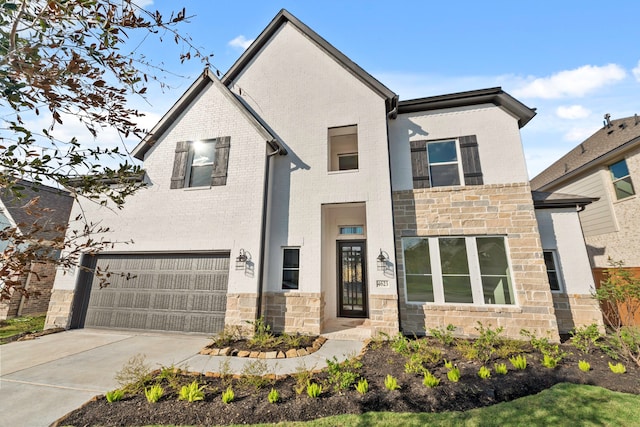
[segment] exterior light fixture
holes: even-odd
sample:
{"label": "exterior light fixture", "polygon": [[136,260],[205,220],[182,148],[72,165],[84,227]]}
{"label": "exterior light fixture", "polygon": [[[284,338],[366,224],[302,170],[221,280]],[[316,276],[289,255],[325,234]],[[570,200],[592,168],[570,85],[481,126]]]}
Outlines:
{"label": "exterior light fixture", "polygon": [[380,252],[376,259],[377,259],[377,267],[378,271],[385,271],[387,267],[388,255],[388,254],[380,249]]}
{"label": "exterior light fixture", "polygon": [[245,269],[246,264],[250,257],[248,252],[241,248],[239,254],[235,261],[236,270],[240,270]]}

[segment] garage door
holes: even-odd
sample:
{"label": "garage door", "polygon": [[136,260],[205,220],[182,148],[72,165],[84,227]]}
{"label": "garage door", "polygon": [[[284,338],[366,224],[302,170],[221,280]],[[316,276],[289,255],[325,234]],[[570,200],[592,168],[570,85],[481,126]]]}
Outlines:
{"label": "garage door", "polygon": [[[100,280],[96,277],[87,277],[91,282],[91,289],[84,323],[85,327],[212,333],[220,332],[224,327],[229,264],[229,254],[134,254],[129,255],[99,255],[95,261],[98,271],[105,269],[112,272],[108,286],[100,289]],[[131,278],[119,277],[118,272],[130,273]]]}

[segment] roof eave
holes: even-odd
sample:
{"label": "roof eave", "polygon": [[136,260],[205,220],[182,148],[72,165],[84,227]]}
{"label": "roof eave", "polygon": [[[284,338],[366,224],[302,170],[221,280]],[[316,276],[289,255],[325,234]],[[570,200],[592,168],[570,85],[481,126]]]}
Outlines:
{"label": "roof eave", "polygon": [[445,109],[484,104],[490,103],[503,108],[515,116],[518,120],[519,129],[523,127],[536,115],[535,109],[530,108],[525,105],[504,91],[499,87],[490,88],[449,94],[403,101],[399,101],[399,114],[407,113]]}
{"label": "roof eave", "polygon": [[282,9],[225,74],[221,80],[225,86],[229,86],[241,73],[267,43],[280,27],[288,22],[292,24],[306,36],[336,60],[340,64],[380,96],[386,100],[387,111],[392,110],[397,102],[398,96],[392,91],[372,76],[310,28],[286,10]]}

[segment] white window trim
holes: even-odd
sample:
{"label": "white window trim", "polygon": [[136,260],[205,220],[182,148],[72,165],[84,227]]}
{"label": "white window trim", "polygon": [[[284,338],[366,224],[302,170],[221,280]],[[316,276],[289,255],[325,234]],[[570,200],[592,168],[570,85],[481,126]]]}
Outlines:
{"label": "white window trim", "polygon": [[442,162],[434,163],[434,165],[452,165],[454,164],[458,166],[459,183],[451,186],[465,186],[464,176],[464,172],[462,166],[462,162],[460,145],[459,138],[448,138],[441,140],[427,141],[425,148],[427,155],[427,159],[429,179],[432,188],[445,187],[447,186],[433,186],[433,179],[431,171],[432,164],[429,158],[429,153],[428,146],[429,144],[449,142],[451,141],[455,143],[457,160],[454,162]]}
{"label": "white window trim", "polygon": [[[189,147],[187,159],[187,165],[185,173],[185,182],[184,189],[202,189],[211,188],[211,184],[207,185],[191,186],[190,181],[193,166],[193,161],[195,153],[194,147],[194,143],[213,144],[215,154],[215,140],[204,140],[200,141],[189,141]],[[196,167],[212,166],[215,167],[215,159],[209,162],[197,165]]]}
{"label": "white window trim", "polygon": [[[631,173],[629,170],[629,166],[627,162],[627,157],[611,163],[606,166],[606,170],[610,184],[610,190],[612,194],[612,199],[613,203],[623,202],[637,197],[636,189],[631,178]],[[618,198],[617,195],[615,183],[624,179],[628,177],[631,179],[631,184],[635,193],[623,198]],[[627,168],[628,174],[620,178],[614,179],[613,174],[610,167],[616,164],[621,162],[624,161]]]}
{"label": "white window trim", "polygon": [[[559,255],[557,249],[543,249],[543,260],[544,258],[544,252],[550,252],[552,255],[559,287],[559,290],[550,289],[552,293],[557,294],[562,294],[566,293],[566,289],[564,284],[564,280],[561,268],[559,261]],[[545,264],[545,273],[549,272],[548,271]]]}
{"label": "white window trim", "polygon": [[[407,305],[432,305],[465,306],[506,307],[518,307],[518,303],[514,286],[514,277],[507,236],[499,235],[475,235],[473,236],[413,236],[405,238],[415,238],[427,239],[429,244],[429,250],[431,261],[431,272],[433,288],[434,302],[416,301],[409,300],[407,289],[407,275],[406,268],[403,268],[404,272],[404,300]],[[485,237],[498,237],[503,238],[507,260],[509,275],[509,281],[511,296],[513,300],[513,304],[487,304],[484,300],[484,294],[482,286],[482,277],[478,258],[476,238],[482,238]],[[439,242],[439,238],[464,238],[467,252],[472,293],[473,303],[449,303],[444,301],[444,288],[443,284]],[[403,266],[407,266],[404,257],[404,243],[402,243],[402,254]]]}

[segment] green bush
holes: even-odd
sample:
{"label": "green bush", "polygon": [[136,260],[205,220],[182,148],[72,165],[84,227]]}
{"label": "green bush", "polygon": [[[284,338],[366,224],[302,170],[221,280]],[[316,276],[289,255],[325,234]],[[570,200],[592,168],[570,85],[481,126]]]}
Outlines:
{"label": "green bush", "polygon": [[491,377],[491,371],[487,367],[483,366],[479,369],[478,374],[478,376],[482,379],[487,379]]}
{"label": "green bush", "polygon": [[267,397],[268,398],[268,402],[274,404],[279,402],[280,400],[280,395],[278,391],[274,388],[272,388],[269,393]]}
{"label": "green bush", "polygon": [[349,389],[359,378],[359,371],[362,366],[362,362],[356,358],[352,357],[342,362],[338,362],[336,357],[334,355],[333,360],[327,360],[328,383],[333,386],[334,390],[336,391]]}
{"label": "green bush", "polygon": [[122,400],[125,394],[123,390],[119,389],[117,389],[112,391],[108,391],[105,396],[108,403],[111,403]]}
{"label": "green bush", "polygon": [[398,380],[391,375],[389,373],[385,378],[384,383],[386,388],[391,391],[399,389],[400,387],[397,381]]}
{"label": "green bush", "polygon": [[461,376],[461,372],[457,366],[448,371],[447,374],[447,378],[452,382],[458,382]]}
{"label": "green bush", "polygon": [[550,368],[555,368],[567,355],[567,353],[561,350],[558,344],[551,344],[548,337],[537,337],[532,333],[524,329],[522,329],[520,333],[524,336],[529,338],[532,347],[540,352],[543,357],[543,366]]}
{"label": "green bush", "polygon": [[570,344],[585,354],[589,353],[598,346],[598,342],[602,336],[602,335],[597,324],[593,323],[593,324],[575,328],[569,332],[572,337],[570,341]]}
{"label": "green bush", "polygon": [[222,394],[221,399],[224,404],[228,404],[234,401],[235,397],[235,394],[230,385]]}
{"label": "green bush", "polygon": [[398,332],[391,340],[390,343],[391,349],[395,352],[407,356],[411,353],[411,348],[408,340],[402,333]]}
{"label": "green bush", "polygon": [[150,366],[145,363],[146,357],[142,354],[138,354],[131,357],[115,375],[115,379],[121,389],[132,394],[138,393],[144,389],[146,384],[150,382],[152,378]]}
{"label": "green bush", "polygon": [[155,403],[162,397],[164,393],[164,389],[158,384],[155,384],[149,388],[145,388],[144,391],[146,397],[149,403]]}
{"label": "green bush", "polygon": [[586,372],[590,371],[591,367],[589,362],[582,360],[580,360],[578,364],[579,369],[584,372]]}
{"label": "green bush", "polygon": [[307,384],[307,388],[306,389],[307,393],[310,398],[315,398],[319,397],[323,390],[322,391],[322,387],[319,383],[311,382]]}
{"label": "green bush", "polygon": [[366,379],[362,379],[358,381],[358,382],[355,386],[357,392],[363,395],[367,393],[369,389],[368,381]]}
{"label": "green bush", "polygon": [[440,380],[428,371],[427,370],[424,374],[423,384],[428,387],[433,388],[439,385],[440,384]]}
{"label": "green bush", "polygon": [[178,400],[185,400],[188,402],[192,402],[199,401],[204,399],[204,391],[205,386],[200,386],[197,380],[195,380],[187,386],[186,385],[181,388],[179,393]]}
{"label": "green bush", "polygon": [[624,374],[626,371],[626,367],[621,363],[616,363],[615,365],[610,362],[608,362],[608,365],[610,369],[613,373],[620,374]]}
{"label": "green bush", "polygon": [[494,369],[496,373],[502,375],[506,375],[508,371],[507,366],[505,363],[497,363],[495,364],[494,365]]}
{"label": "green bush", "polygon": [[448,324],[445,328],[441,327],[429,329],[429,334],[441,344],[444,346],[452,346],[455,340],[453,333],[456,328],[453,324]]}
{"label": "green bush", "polygon": [[545,354],[544,353],[542,362],[541,362],[543,366],[551,369],[555,368],[558,364],[559,360],[547,354]]}
{"label": "green bush", "polygon": [[522,355],[519,355],[509,358],[510,363],[518,370],[522,370],[526,369],[527,365],[527,361],[526,356]]}

